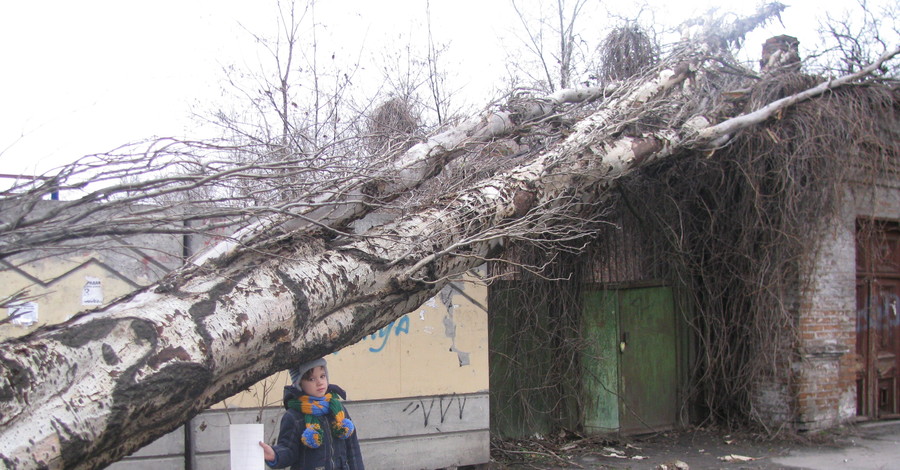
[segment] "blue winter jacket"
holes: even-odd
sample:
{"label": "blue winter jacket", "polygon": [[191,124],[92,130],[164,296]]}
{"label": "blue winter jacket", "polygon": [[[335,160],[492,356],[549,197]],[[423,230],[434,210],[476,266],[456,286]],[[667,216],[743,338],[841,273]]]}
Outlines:
{"label": "blue winter jacket", "polygon": [[[323,434],[323,441],[320,447],[314,449],[304,446],[299,439],[305,427],[305,421],[302,413],[296,410],[288,408],[287,402],[302,395],[301,391],[292,386],[286,386],[283,400],[286,411],[282,418],[277,443],[273,448],[276,455],[274,463],[266,462],[270,468],[284,468],[288,467],[292,470],[365,470],[356,431],[348,439],[340,439],[333,436],[327,427]],[[329,384],[327,392],[339,396],[342,400],[346,398],[346,392],[338,386]],[[334,416],[330,414],[326,416],[330,421],[334,421]],[[344,408],[349,418],[350,413]]]}

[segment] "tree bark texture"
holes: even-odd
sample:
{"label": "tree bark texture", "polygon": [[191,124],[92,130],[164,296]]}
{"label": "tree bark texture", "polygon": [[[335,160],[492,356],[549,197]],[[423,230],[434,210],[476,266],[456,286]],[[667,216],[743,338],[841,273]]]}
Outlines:
{"label": "tree bark texture", "polygon": [[439,172],[447,163],[467,151],[466,146],[474,143],[485,142],[508,134],[523,124],[541,119],[552,113],[561,105],[596,100],[609,91],[603,87],[561,90],[542,98],[523,100],[508,110],[489,112],[482,116],[470,119],[455,127],[431,137],[426,141],[415,145],[393,162],[387,170],[355,181],[348,188],[335,188],[333,192],[320,194],[315,200],[308,202],[308,209],[298,215],[284,215],[272,216],[239,230],[228,240],[212,248],[194,260],[194,264],[199,265],[216,258],[228,256],[240,247],[257,242],[261,238],[269,238],[276,234],[326,227],[336,227],[364,216],[372,208],[416,187],[421,183]]}
{"label": "tree bark texture", "polygon": [[489,230],[524,218],[538,207],[556,205],[564,193],[595,193],[598,178],[622,173],[633,158],[633,144],[627,140],[605,143],[593,136],[590,120],[559,151],[542,155],[530,164],[436,204],[431,208],[369,231],[365,236],[339,243],[303,234],[279,240],[276,252],[262,255],[253,250],[238,250],[226,259],[212,256],[199,267],[177,275],[103,309],[81,314],[69,321],[8,342],[0,352],[0,459],[7,468],[95,468],[116,460],[172,430],[207,407],[296,362],[317,357],[359,340],[367,333],[412,310],[437,293],[452,277],[484,262],[486,258],[502,249],[503,230]]}
{"label": "tree bark texture", "polygon": [[[94,469],[119,459],[178,426],[207,407],[290,365],[335,351],[421,305],[454,277],[498,254],[510,233],[537,233],[568,217],[586,217],[603,207],[613,181],[634,168],[670,154],[675,147],[708,143],[721,134],[699,135],[709,124],[700,116],[674,127],[624,134],[618,125],[651,111],[664,119],[679,106],[655,106],[661,100],[676,101],[689,93],[689,70],[672,68],[643,83],[576,124],[566,139],[511,171],[496,176],[462,192],[443,197],[428,208],[367,231],[362,237],[336,238],[300,230],[281,237],[262,253],[230,245],[198,261],[197,265],[100,310],[80,314],[68,322],[5,343],[0,351],[0,460],[7,469]],[[460,131],[459,139],[478,137],[478,132],[496,132],[478,127]],[[429,157],[433,150],[410,150],[421,153],[406,166]],[[515,125],[512,112],[496,125],[501,127]]]}

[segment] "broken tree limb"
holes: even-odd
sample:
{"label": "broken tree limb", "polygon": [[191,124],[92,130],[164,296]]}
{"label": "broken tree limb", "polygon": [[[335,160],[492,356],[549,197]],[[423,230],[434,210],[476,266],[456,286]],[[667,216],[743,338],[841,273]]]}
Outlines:
{"label": "broken tree limb", "polygon": [[[446,285],[450,277],[478,265],[502,248],[498,236],[483,236],[493,228],[516,226],[522,232],[541,228],[521,223],[541,219],[537,206],[563,214],[572,197],[562,194],[570,184],[553,171],[543,176],[540,168],[565,163],[553,154],[509,174],[485,182],[434,207],[374,229],[350,243],[331,247],[326,237],[298,237],[272,253],[242,252],[214,270],[194,271],[183,277],[175,276],[97,311],[81,314],[69,321],[5,343],[0,355],[0,461],[8,468],[94,468],[115,461],[176,427],[205,408],[290,365],[292,361],[315,357],[349,344],[422,303]],[[593,130],[585,126],[573,141],[585,141]],[[617,151],[615,167],[622,168],[626,154]],[[584,164],[597,161],[605,174],[607,165],[592,155]],[[593,175],[585,173],[580,186],[589,186]],[[569,179],[582,179],[577,172],[567,172]],[[531,188],[533,179],[544,177],[543,182]],[[460,250],[442,250],[457,243]],[[524,192],[535,195],[529,198],[516,197]]]}
{"label": "broken tree limb", "polygon": [[321,194],[305,204],[307,208],[294,214],[279,214],[240,229],[226,240],[213,247],[194,259],[192,263],[197,266],[232,254],[240,247],[258,243],[259,239],[271,237],[273,232],[286,233],[323,227],[338,227],[363,216],[375,205],[373,201],[386,202],[403,193],[413,189],[435,174],[457,155],[465,151],[467,145],[491,140],[508,134],[520,126],[546,117],[563,105],[593,101],[611,91],[613,87],[589,87],[561,90],[544,97],[520,99],[509,110],[488,112],[483,116],[470,119],[455,127],[429,138],[425,141],[415,145],[396,159],[386,171],[351,181],[341,189]]}
{"label": "broken tree limb", "polygon": [[855,73],[842,76],[832,80],[825,81],[814,87],[799,93],[772,102],[755,111],[736,117],[727,120],[715,125],[698,130],[698,139],[709,142],[714,146],[724,145],[736,131],[758,124],[770,118],[780,110],[798,103],[820,95],[830,90],[853,82],[871,74],[876,71],[886,62],[890,60],[900,53],[900,46],[886,52],[876,61]]}
{"label": "broken tree limb", "polygon": [[99,310],[79,315],[69,321],[5,343],[0,353],[0,459],[7,468],[96,468],[116,460],[168,432],[207,407],[298,360],[311,359],[350,344],[384,324],[416,308],[446,285],[450,278],[501,253],[506,238],[535,236],[554,230],[561,236],[589,236],[579,225],[603,208],[613,181],[636,168],[669,155],[675,149],[709,144],[696,130],[707,128],[700,120],[689,120],[692,126],[664,127],[625,135],[620,124],[651,116],[655,122],[670,122],[678,106],[661,106],[661,101],[676,102],[691,90],[675,87],[677,73],[672,69],[606,103],[601,109],[577,123],[565,139],[514,168],[457,193],[444,195],[430,206],[369,230],[364,237],[338,240],[310,233],[283,239],[267,253],[240,250],[214,269],[190,271]]}

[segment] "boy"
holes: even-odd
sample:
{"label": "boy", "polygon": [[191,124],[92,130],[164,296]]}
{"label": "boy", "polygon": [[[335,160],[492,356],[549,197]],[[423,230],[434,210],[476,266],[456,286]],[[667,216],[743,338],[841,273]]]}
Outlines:
{"label": "boy", "polygon": [[260,441],[266,463],[270,468],[283,468],[288,467],[292,470],[322,469],[327,470],[347,469],[354,470],[364,470],[359,444],[354,425],[340,401],[347,398],[344,390],[335,385],[329,384],[325,359],[321,358],[288,370],[293,384],[285,387],[284,400],[285,413],[282,418],[277,444],[273,447]]}

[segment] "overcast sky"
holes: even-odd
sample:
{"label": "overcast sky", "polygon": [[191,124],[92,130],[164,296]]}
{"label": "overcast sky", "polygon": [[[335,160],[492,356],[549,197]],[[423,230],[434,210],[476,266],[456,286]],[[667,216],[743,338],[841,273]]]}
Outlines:
{"label": "overcast sky", "polygon": [[[153,136],[192,136],[191,110],[203,110],[220,97],[224,65],[252,66],[259,61],[247,30],[270,35],[277,15],[273,0],[157,0],[150,2],[111,0],[0,1],[0,173],[37,174],[86,154],[106,151],[125,143]],[[483,97],[503,78],[504,49],[515,44],[514,30],[518,25],[507,0],[431,0],[432,21],[436,42],[449,43],[448,63],[454,68],[456,82],[469,96]],[[320,46],[344,57],[366,61],[383,49],[401,47],[400,36],[422,34],[425,6],[424,0],[332,0],[318,4],[316,21],[326,26]],[[800,38],[802,46],[812,47],[816,42],[813,19],[832,1],[783,1],[792,5],[783,17],[786,28],[776,25],[758,37],[788,32]],[[657,17],[673,22],[684,20],[689,13],[703,10],[717,2],[698,0],[689,8],[682,2],[656,2]],[[842,7],[833,6],[831,12],[840,12]]]}

